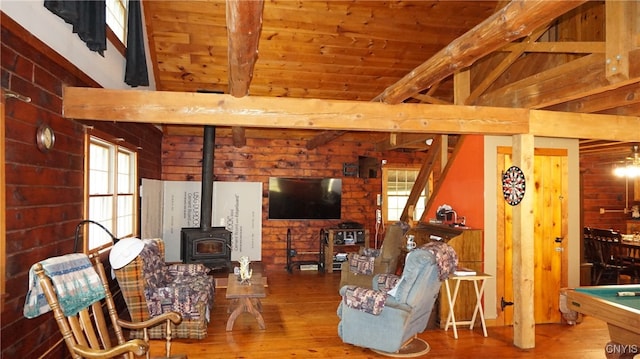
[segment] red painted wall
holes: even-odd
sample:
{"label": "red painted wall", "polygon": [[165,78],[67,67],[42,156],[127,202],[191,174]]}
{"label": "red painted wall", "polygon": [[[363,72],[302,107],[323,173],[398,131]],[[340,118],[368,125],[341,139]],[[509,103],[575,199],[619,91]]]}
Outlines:
{"label": "red painted wall", "polygon": [[484,163],[483,136],[479,135],[469,135],[464,138],[462,146],[455,161],[446,175],[446,178],[441,179],[443,183],[441,188],[435,199],[431,208],[427,209],[427,220],[435,217],[437,209],[440,205],[447,204],[451,206],[456,212],[459,218],[462,216],[466,217],[467,226],[474,228],[482,228],[484,220]]}

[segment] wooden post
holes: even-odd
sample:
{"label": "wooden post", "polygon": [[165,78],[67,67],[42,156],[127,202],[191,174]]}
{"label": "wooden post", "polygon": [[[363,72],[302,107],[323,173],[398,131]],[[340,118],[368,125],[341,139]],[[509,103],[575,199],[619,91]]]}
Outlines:
{"label": "wooden post", "polygon": [[534,204],[532,187],[534,156],[534,136],[529,134],[514,135],[512,140],[513,144],[513,163],[522,170],[525,176],[526,186],[525,194],[522,200],[513,210],[513,269],[514,307],[514,345],[524,349],[535,347],[534,285],[534,231],[533,214]]}
{"label": "wooden post", "polygon": [[605,71],[607,79],[612,83],[623,81],[629,79],[630,51],[639,48],[634,42],[636,36],[634,35],[637,31],[639,10],[635,1],[605,1],[606,21],[606,50]]}

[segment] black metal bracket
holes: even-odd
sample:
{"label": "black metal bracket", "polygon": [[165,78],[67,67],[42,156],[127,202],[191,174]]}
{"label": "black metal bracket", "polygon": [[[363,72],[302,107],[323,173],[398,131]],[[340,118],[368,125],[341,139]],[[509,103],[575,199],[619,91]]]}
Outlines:
{"label": "black metal bracket", "polygon": [[514,305],[514,303],[509,301],[505,301],[504,297],[501,297],[501,310],[504,311],[505,309],[505,307]]}

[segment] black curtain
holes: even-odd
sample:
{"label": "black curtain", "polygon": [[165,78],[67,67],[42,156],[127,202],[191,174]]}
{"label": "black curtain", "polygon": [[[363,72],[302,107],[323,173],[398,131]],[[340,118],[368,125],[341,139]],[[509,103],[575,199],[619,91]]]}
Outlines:
{"label": "black curtain", "polygon": [[44,0],[44,6],[53,13],[57,15],[73,26],[73,32],[78,34],[80,38],[84,41],[89,49],[97,52],[103,56],[106,49],[106,5],[105,0],[68,1],[62,0],[58,1],[50,0]]}
{"label": "black curtain", "polygon": [[139,0],[129,0],[128,11],[128,26],[126,57],[125,82],[132,87],[145,86],[149,86],[148,74],[144,43],[145,45],[142,23],[142,13]]}

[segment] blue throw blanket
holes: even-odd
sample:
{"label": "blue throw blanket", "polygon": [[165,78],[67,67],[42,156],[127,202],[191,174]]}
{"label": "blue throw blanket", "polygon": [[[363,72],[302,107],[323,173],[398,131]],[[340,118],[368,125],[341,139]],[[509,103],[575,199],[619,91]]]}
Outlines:
{"label": "blue throw blanket", "polygon": [[[61,308],[66,316],[71,316],[76,314],[82,309],[105,297],[105,291],[101,280],[86,254],[76,253],[57,257],[53,257],[40,262],[46,275],[51,279]],[[29,270],[29,290],[27,294],[23,311],[24,316],[28,318],[34,318],[51,310],[45,296],[38,277],[35,273],[35,264]]]}

